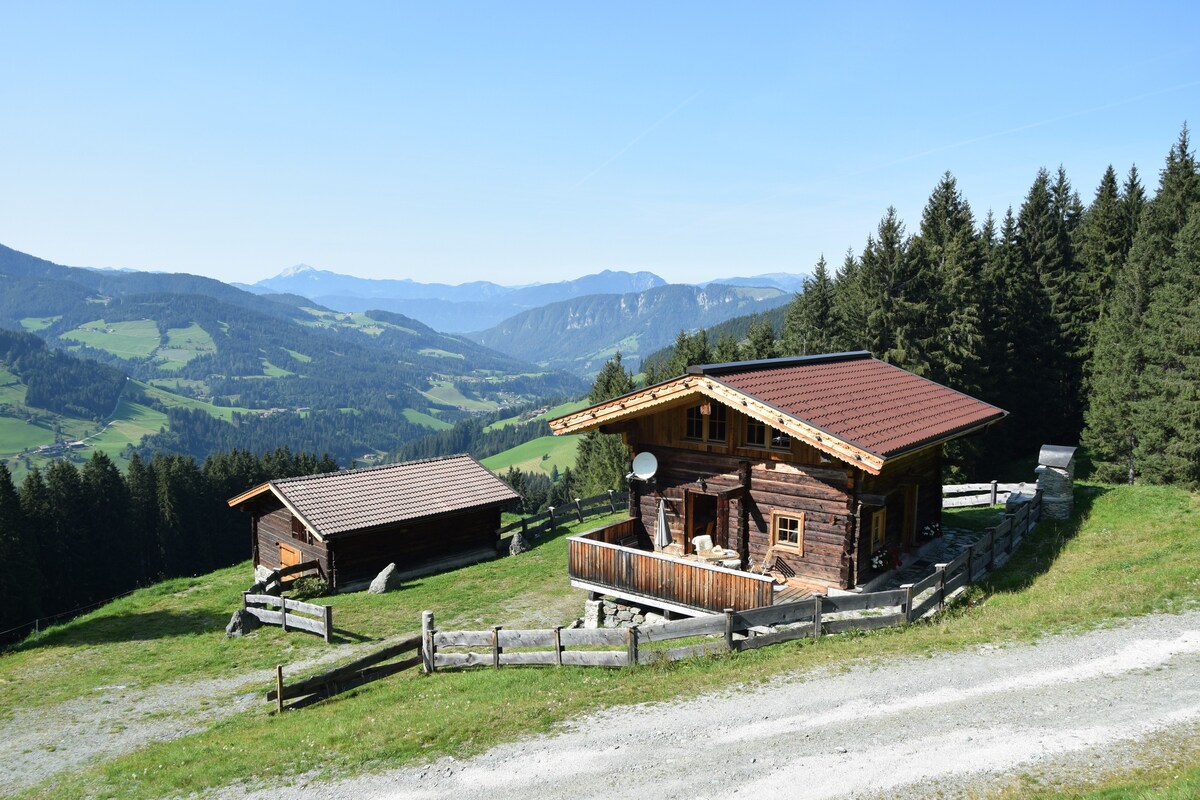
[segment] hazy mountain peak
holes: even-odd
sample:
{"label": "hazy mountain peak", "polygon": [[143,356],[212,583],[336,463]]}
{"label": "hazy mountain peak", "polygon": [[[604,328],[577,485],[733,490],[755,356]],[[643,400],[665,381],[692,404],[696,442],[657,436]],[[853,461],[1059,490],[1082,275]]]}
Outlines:
{"label": "hazy mountain peak", "polygon": [[307,273],[311,273],[319,271],[313,267],[304,263],[300,263],[290,267],[286,268],[279,273],[275,278],[284,278],[297,277]]}

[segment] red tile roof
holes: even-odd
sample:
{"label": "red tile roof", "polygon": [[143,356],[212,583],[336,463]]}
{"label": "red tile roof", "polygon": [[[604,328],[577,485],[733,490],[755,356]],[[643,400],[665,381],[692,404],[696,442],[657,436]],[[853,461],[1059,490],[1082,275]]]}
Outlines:
{"label": "red tile roof", "polygon": [[468,454],[273,481],[268,485],[320,535],[324,537],[508,502],[520,496]]}
{"label": "red tile roof", "polygon": [[782,359],[691,367],[688,372],[705,375],[864,450],[885,457],[942,439],[1007,416],[1004,410],[871,357],[866,352],[794,359]]}

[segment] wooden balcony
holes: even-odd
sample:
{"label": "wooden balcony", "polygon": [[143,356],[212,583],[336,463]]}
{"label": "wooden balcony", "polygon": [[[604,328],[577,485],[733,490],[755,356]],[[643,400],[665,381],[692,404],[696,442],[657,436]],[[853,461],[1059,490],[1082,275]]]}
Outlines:
{"label": "wooden balcony", "polygon": [[774,578],[691,560],[687,560],[640,548],[649,542],[638,519],[627,519],[569,539],[569,576],[573,586],[690,616],[718,612],[728,608],[739,611],[773,605]]}

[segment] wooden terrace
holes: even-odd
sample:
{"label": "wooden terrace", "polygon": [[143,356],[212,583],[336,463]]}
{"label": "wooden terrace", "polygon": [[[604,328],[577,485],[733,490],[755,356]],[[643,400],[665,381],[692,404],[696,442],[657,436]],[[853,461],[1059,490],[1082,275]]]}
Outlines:
{"label": "wooden terrace", "polygon": [[569,577],[574,587],[687,616],[719,613],[727,609],[740,611],[804,599],[810,593],[797,586],[778,586],[772,576],[757,574],[690,557],[681,557],[651,550],[643,546],[648,540],[638,520],[630,518],[569,538]]}

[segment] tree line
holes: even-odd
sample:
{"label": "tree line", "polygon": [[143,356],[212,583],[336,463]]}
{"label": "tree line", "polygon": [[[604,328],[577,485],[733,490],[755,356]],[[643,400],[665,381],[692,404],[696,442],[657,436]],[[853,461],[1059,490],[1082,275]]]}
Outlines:
{"label": "tree line", "polygon": [[0,631],[83,606],[165,578],[200,574],[244,560],[250,550],[248,517],[228,507],[225,500],[267,480],[333,471],[338,467],[332,459],[280,448],[260,456],[243,449],[211,455],[201,463],[188,456],[159,453],[145,461],[135,452],[124,475],[103,452],[96,452],[81,469],[66,460],[55,461],[43,471],[34,467],[17,490],[7,467],[0,463],[0,562],[5,568],[0,577]]}
{"label": "tree line", "polygon": [[[643,366],[648,384],[679,375],[690,364],[860,350],[1011,411],[1002,436],[957,443],[950,453],[962,467],[1026,455],[1042,443],[1084,444],[1100,479],[1200,484],[1200,230],[1200,175],[1185,126],[1168,154],[1153,197],[1149,197],[1135,166],[1121,179],[1110,165],[1103,175],[1090,203],[1084,205],[1063,169],[1039,171],[1019,208],[978,222],[952,174],[946,173],[933,189],[915,233],[909,234],[894,208],[889,208],[859,253],[850,250],[835,271],[822,258],[786,311],[779,331],[766,316],[751,319],[746,338],[680,332],[672,348],[647,359]],[[576,479],[589,480],[581,465]]]}

